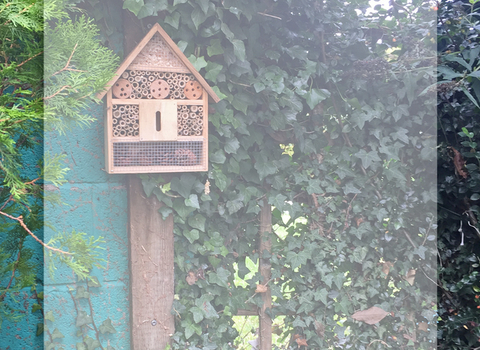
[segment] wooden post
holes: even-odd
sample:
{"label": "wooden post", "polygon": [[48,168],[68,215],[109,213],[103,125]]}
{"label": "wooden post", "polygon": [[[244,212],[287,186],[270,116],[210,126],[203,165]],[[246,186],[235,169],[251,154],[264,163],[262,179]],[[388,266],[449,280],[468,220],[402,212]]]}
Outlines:
{"label": "wooden post", "polygon": [[[270,253],[272,244],[271,239],[272,226],[271,207],[265,199],[260,214],[260,230],[259,234],[260,238],[259,253],[259,268],[262,278],[263,278],[262,283],[264,285],[270,281],[271,277],[271,264],[269,259],[261,259],[265,250]],[[271,290],[269,286],[266,292],[262,294],[263,305],[259,310],[259,350],[272,350],[272,320],[266,313],[267,308],[271,309],[272,305]]]}
{"label": "wooden post", "polygon": [[171,313],[174,296],[174,249],[173,218],[172,214],[164,221],[158,210],[162,205],[154,195],[148,198],[145,195],[141,181],[137,176],[131,175],[128,182],[129,212],[130,278],[131,292],[131,348],[135,350],[163,350],[170,342],[170,335],[174,333],[174,318]]}
{"label": "wooden post", "polygon": [[[171,215],[164,221],[157,210],[162,206],[155,196],[146,197],[141,181],[136,175],[128,176],[129,219],[130,275],[131,296],[130,309],[131,333],[131,350],[163,350],[170,342],[170,335],[174,333],[174,319],[171,313],[174,295],[174,249],[173,216]],[[124,36],[124,55],[126,56],[133,50],[144,35],[140,21],[128,10],[123,10]],[[149,18],[144,21],[150,23],[156,23],[156,18]]]}

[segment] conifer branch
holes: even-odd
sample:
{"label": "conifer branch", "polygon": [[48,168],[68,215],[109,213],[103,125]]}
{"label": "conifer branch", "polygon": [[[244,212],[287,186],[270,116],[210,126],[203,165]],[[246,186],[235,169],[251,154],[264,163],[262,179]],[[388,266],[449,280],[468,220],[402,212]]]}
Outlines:
{"label": "conifer branch", "polygon": [[17,217],[8,214],[3,212],[4,211],[0,211],[0,214],[18,222],[27,232],[30,235],[38,242],[43,246],[46,248],[55,252],[61,253],[67,255],[73,255],[73,254],[50,246],[45,243],[36,236],[26,225],[23,220],[23,216],[21,215]]}
{"label": "conifer branch", "polygon": [[18,65],[17,64],[17,68],[20,67],[29,61],[42,54],[44,52],[42,51],[34,55],[26,60],[22,62]]}
{"label": "conifer branch", "polygon": [[86,71],[70,68],[68,68],[69,65],[77,47],[78,43],[76,43],[70,56],[66,63],[65,67],[56,72],[51,75],[54,76],[64,71],[68,70],[69,71],[84,72]]}
{"label": "conifer branch", "polygon": [[58,91],[51,95],[43,98],[45,99],[43,100],[47,100],[51,98],[52,98],[58,94],[66,88],[70,88],[72,86],[66,85],[64,86],[62,86]]}

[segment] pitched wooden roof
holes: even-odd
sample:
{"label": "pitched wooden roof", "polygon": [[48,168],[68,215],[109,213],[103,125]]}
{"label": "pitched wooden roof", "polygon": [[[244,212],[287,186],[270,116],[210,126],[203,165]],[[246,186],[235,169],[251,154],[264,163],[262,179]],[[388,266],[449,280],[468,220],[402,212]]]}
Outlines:
{"label": "pitched wooden roof", "polygon": [[194,75],[197,80],[202,86],[214,102],[218,102],[220,99],[205,80],[194,67],[173,41],[157,22],[137,46],[127,57],[122,63],[116,72],[114,77],[108,82],[104,90],[96,95],[97,98],[102,99],[108,91],[121,76],[125,70],[127,70],[131,65],[135,65],[136,63],[135,59],[140,55],[147,45],[157,33],[159,34],[173,54],[177,64],[183,65],[183,67],[179,68],[182,72],[182,68]]}

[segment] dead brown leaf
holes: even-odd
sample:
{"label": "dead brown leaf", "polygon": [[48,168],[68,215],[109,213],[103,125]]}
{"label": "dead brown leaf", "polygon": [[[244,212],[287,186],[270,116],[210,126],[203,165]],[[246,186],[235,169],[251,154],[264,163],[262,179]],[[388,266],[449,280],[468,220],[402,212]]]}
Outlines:
{"label": "dead brown leaf", "polygon": [[197,277],[195,272],[191,271],[187,274],[186,281],[189,285],[193,285],[197,281]]}
{"label": "dead brown leaf", "polygon": [[419,322],[418,326],[418,330],[420,330],[426,332],[428,331],[428,324],[429,323],[421,321],[423,322]]}
{"label": "dead brown leaf", "polygon": [[255,292],[258,293],[263,293],[267,292],[268,288],[267,286],[261,284],[257,284],[257,286]]}
{"label": "dead brown leaf", "polygon": [[318,336],[323,338],[325,334],[325,326],[320,322],[316,320],[315,320],[314,324],[315,328],[315,330]]}
{"label": "dead brown leaf", "polygon": [[388,261],[384,263],[383,262],[382,271],[385,275],[385,278],[387,278],[391,267],[393,267],[394,263],[393,263],[389,261]]}
{"label": "dead brown leaf", "polygon": [[453,158],[454,165],[457,172],[459,176],[464,177],[462,178],[467,178],[468,174],[465,169],[465,161],[460,153],[455,148],[451,147],[452,150],[454,155]]}
{"label": "dead brown leaf", "polygon": [[295,340],[298,346],[298,347],[303,346],[307,347],[308,346],[307,342],[305,338],[300,338],[300,337]]}
{"label": "dead brown leaf", "polygon": [[411,285],[413,285],[415,280],[416,270],[412,269],[410,269],[407,273],[406,278],[407,282]]}
{"label": "dead brown leaf", "polygon": [[412,340],[414,342],[416,341],[415,337],[411,335],[407,334],[403,334],[403,337],[408,340]]}
{"label": "dead brown leaf", "polygon": [[368,324],[372,325],[379,322],[389,314],[389,312],[383,310],[383,309],[374,306],[366,310],[359,311],[353,314],[351,317],[356,320],[364,322]]}

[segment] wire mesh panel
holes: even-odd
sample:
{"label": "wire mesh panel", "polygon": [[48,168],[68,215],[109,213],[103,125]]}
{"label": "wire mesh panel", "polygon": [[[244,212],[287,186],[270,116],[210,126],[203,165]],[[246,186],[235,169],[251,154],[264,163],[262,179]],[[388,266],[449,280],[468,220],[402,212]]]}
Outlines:
{"label": "wire mesh panel", "polygon": [[205,139],[197,141],[169,141],[147,142],[113,142],[113,171],[119,173],[143,172],[141,170],[150,172],[159,171],[196,171],[203,170],[206,165]]}

